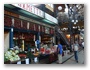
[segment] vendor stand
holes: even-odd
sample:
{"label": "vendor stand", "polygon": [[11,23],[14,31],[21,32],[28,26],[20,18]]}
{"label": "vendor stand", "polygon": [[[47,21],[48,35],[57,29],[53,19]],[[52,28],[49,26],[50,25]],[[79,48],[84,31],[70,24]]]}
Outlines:
{"label": "vendor stand", "polygon": [[[51,44],[53,41],[53,39],[49,38],[48,37],[45,41],[45,36],[43,39],[42,36],[46,34],[50,35],[50,33],[52,38],[54,35],[54,28],[53,28],[56,23],[57,23],[57,19],[56,19],[48,14],[38,9],[38,11],[34,10],[35,11],[38,13],[40,11],[42,12],[38,14],[30,12],[30,11],[27,12],[26,10],[21,7],[18,7],[21,5],[15,4],[16,5],[12,4],[5,4],[4,17],[4,27],[5,33],[8,29],[8,32],[10,35],[9,45],[7,49],[16,47],[16,45],[19,49],[19,51],[18,55],[19,59],[18,60],[10,61],[9,60],[6,62],[5,60],[5,64],[6,63],[10,62],[8,63],[12,64],[16,63],[20,61],[21,61],[21,65],[23,61],[23,65],[24,64],[26,59],[29,58],[30,63],[32,64],[32,60],[35,59],[35,61],[38,60],[40,61],[37,63],[46,63],[41,61],[44,61],[41,59],[46,58],[47,58],[47,63],[50,63],[55,60],[53,58],[52,61],[50,61],[52,57],[54,57],[53,53],[57,53],[56,52],[50,53],[52,52],[51,49],[47,50],[49,49],[44,48],[45,50],[45,51],[46,52],[42,53],[43,51],[40,51],[41,46],[40,48],[39,46],[39,48],[35,46],[35,41],[38,40],[42,43],[47,44],[49,44],[46,46],[50,46],[46,48],[48,48],[52,47]],[[21,9],[21,13],[20,11],[16,12],[18,11],[14,10],[14,8],[18,10]],[[56,20],[54,21],[53,21],[50,19],[51,18],[54,19]],[[34,50],[38,48],[38,51]],[[36,9],[36,7],[32,7],[34,6],[31,7]],[[49,16],[50,18],[47,18]],[[25,5],[27,5],[26,3]],[[36,57],[38,58],[35,58]]]}

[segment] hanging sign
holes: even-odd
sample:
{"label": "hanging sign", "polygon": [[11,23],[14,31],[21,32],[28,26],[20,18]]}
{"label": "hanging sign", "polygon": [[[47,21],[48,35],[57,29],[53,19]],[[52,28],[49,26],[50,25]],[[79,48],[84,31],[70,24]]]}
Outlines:
{"label": "hanging sign", "polygon": [[51,20],[50,21],[55,23],[58,24],[58,23],[57,19],[46,13],[45,12],[45,17],[47,20]]}

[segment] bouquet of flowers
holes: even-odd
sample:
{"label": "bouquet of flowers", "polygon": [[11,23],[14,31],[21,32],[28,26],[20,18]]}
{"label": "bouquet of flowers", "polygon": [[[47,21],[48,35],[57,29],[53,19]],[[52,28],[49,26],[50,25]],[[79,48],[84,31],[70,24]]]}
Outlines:
{"label": "bouquet of flowers", "polygon": [[13,61],[20,60],[20,57],[18,55],[19,51],[17,50],[10,50],[12,49],[8,50],[8,51],[4,53],[4,61],[11,61],[12,62]]}

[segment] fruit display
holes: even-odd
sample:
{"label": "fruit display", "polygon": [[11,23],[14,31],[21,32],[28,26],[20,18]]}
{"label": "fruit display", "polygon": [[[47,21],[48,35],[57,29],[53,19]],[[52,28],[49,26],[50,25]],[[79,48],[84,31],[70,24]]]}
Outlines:
{"label": "fruit display", "polygon": [[45,54],[45,49],[46,48],[42,47],[40,49],[41,54]]}
{"label": "fruit display", "polygon": [[18,55],[19,51],[17,50],[10,50],[12,49],[8,50],[8,51],[4,53],[4,62],[7,61],[11,61],[11,62],[15,61],[20,60],[20,57]]}
{"label": "fruit display", "polygon": [[33,54],[35,57],[39,56],[39,53],[35,53]]}
{"label": "fruit display", "polygon": [[21,58],[26,58],[26,54],[19,54],[17,55]]}
{"label": "fruit display", "polygon": [[51,49],[50,51],[50,49],[46,49],[45,52],[45,54],[50,54]]}

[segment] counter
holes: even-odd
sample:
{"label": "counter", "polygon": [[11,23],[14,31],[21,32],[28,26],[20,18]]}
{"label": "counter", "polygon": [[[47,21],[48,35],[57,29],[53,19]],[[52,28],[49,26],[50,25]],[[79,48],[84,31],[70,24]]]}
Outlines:
{"label": "counter", "polygon": [[40,54],[39,58],[38,56],[39,60],[39,63],[42,64],[49,64],[57,60],[58,59],[58,55],[57,52],[53,52],[55,53],[47,54]]}

